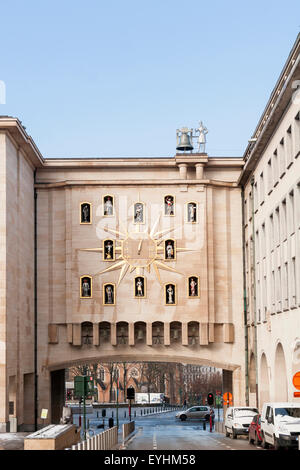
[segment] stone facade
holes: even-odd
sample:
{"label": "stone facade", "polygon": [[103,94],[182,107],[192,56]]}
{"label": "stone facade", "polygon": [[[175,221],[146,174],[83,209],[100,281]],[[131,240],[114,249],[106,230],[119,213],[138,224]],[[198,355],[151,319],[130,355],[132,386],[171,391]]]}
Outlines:
{"label": "stone facade", "polygon": [[[49,409],[49,423],[58,419],[64,387],[64,368],[95,361],[155,361],[205,365],[223,369],[224,391],[233,391],[234,404],[261,404],[266,400],[295,400],[291,379],[300,366],[299,348],[300,272],[300,198],[299,185],[300,117],[299,94],[300,72],[300,40],[298,36],[243,158],[214,158],[204,154],[176,155],[172,158],[140,158],[44,159],[17,118],[0,117],[0,234],[1,284],[0,323],[0,430],[7,430],[10,417],[17,417],[19,428],[25,429],[42,422],[38,418],[43,407]],[[103,251],[107,238],[112,241],[115,259],[104,259]],[[143,276],[145,295],[139,297],[134,288],[135,276]],[[138,203],[143,203],[143,223],[138,225],[132,216]],[[171,196],[176,206],[172,215],[164,213],[166,196]],[[104,212],[104,203],[109,195],[114,201],[114,212],[110,215]],[[166,260],[166,240],[171,242],[176,256]],[[192,277],[198,284],[195,295],[190,294],[188,281]],[[188,211],[189,205],[196,208],[196,224]],[[91,212],[82,215],[87,204]],[[106,294],[107,285],[113,294]]]}
{"label": "stone facade", "polygon": [[[32,395],[28,390],[36,384],[38,397],[38,417],[42,408],[51,409],[51,373],[85,361],[118,359],[123,360],[149,360],[207,364],[233,372],[236,402],[244,402],[244,342],[242,313],[242,235],[240,190],[236,184],[243,164],[239,158],[212,158],[205,154],[177,155],[173,158],[107,159],[43,159],[17,119],[1,117],[2,160],[6,165],[3,171],[9,197],[3,208],[4,243],[2,249],[7,268],[3,286],[3,311],[1,327],[4,337],[2,366],[4,370],[2,390],[4,407],[1,423],[9,422],[9,402],[14,401],[19,426],[27,425],[27,417],[23,415],[23,405]],[[95,275],[114,263],[103,260],[103,253],[82,250],[102,247],[103,239],[111,238],[119,248],[118,257],[123,255],[120,240],[124,240],[124,232],[141,232],[145,230],[152,231],[158,248],[156,262],[148,268],[138,268],[133,272],[125,266],[124,276],[120,283],[120,270],[112,270],[103,274]],[[145,277],[148,292],[145,298],[135,298],[133,282],[136,275]],[[165,260],[161,247],[167,237],[175,242],[176,260]],[[116,300],[114,305],[103,305],[103,284],[115,285]],[[145,223],[137,227],[133,219],[133,206],[138,201],[144,202]],[[80,293],[80,278],[90,276],[92,280],[92,297],[83,299]],[[113,195],[115,208],[112,218],[103,215],[103,197]],[[89,201],[91,209],[90,224],[80,223],[80,204]],[[175,203],[175,213],[172,217],[164,215],[164,199],[165,195],[173,195]],[[198,295],[193,297],[188,294],[188,279],[190,275],[199,278]],[[169,283],[176,287],[176,304],[167,305],[165,285]],[[189,202],[197,205],[197,223],[189,223],[187,210]],[[37,336],[37,355],[34,356],[34,331]],[[35,254],[34,233],[35,214],[37,243]],[[35,260],[37,264],[37,282],[34,284]],[[56,372],[52,388],[60,376]],[[36,193],[36,213],[33,207]],[[106,329],[109,338],[102,337]],[[18,390],[15,398],[12,390]]]}
{"label": "stone facade", "polygon": [[300,176],[300,102],[299,96],[300,74],[300,35],[298,37],[253,136],[255,140],[249,144],[244,156],[245,165],[240,180],[243,193],[246,289],[247,293],[247,314],[249,357],[249,382],[250,403],[262,405],[264,401],[300,401],[294,395],[295,389],[292,382],[293,375],[300,370]]}

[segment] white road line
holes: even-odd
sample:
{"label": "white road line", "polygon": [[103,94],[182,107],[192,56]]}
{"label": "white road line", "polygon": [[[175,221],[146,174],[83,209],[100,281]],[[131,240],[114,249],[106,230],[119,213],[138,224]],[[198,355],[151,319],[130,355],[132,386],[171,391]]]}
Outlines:
{"label": "white road line", "polygon": [[157,444],[156,435],[154,432],[153,439],[153,449],[156,450],[157,450]]}

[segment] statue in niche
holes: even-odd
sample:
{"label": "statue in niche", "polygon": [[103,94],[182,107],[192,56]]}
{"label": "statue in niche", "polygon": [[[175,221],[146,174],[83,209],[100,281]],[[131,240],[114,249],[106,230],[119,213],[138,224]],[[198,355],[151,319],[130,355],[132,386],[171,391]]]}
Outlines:
{"label": "statue in niche", "polygon": [[91,279],[89,278],[82,278],[81,281],[81,296],[84,297],[91,297]]}
{"label": "statue in niche", "polygon": [[134,222],[137,223],[143,223],[144,221],[144,207],[143,203],[136,203],[134,206]]}
{"label": "statue in niche", "polygon": [[104,259],[107,260],[114,260],[114,245],[112,240],[105,240],[104,243]]}
{"label": "statue in niche", "polygon": [[189,296],[192,297],[197,297],[198,295],[198,278],[196,277],[190,277],[189,280]]}
{"label": "statue in niche", "polygon": [[188,222],[194,223],[197,222],[197,204],[193,202],[189,203],[188,204]]}
{"label": "statue in niche", "polygon": [[135,296],[138,297],[144,297],[145,293],[144,284],[144,278],[142,277],[138,277],[136,278],[135,287]]}
{"label": "statue in niche", "polygon": [[114,303],[114,285],[110,284],[106,284],[108,285],[105,285],[104,299],[104,303],[109,305],[113,305]]}
{"label": "statue in niche", "polygon": [[174,241],[175,240],[167,240],[165,243],[165,259],[170,260],[174,260],[175,258]]}
{"label": "statue in niche", "polygon": [[165,215],[169,216],[173,216],[174,214],[174,197],[169,195],[165,197]]}
{"label": "statue in niche", "polygon": [[81,206],[81,223],[89,223],[91,222],[90,211],[90,204],[86,203],[83,203]]}
{"label": "statue in niche", "polygon": [[166,287],[166,304],[175,304],[175,286],[172,284],[168,284]]}
{"label": "statue in niche", "polygon": [[113,198],[110,196],[105,196],[104,199],[104,216],[108,216],[113,215]]}

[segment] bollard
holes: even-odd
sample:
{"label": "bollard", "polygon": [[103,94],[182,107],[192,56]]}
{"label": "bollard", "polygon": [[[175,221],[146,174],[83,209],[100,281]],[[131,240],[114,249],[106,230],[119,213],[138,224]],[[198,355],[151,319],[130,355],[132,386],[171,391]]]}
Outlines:
{"label": "bollard", "polygon": [[206,430],[206,422],[204,419],[203,424],[203,430]]}
{"label": "bollard", "polygon": [[108,422],[109,428],[112,428],[114,426],[114,422],[113,417],[111,418],[109,418]]}
{"label": "bollard", "polygon": [[124,413],[124,418],[126,418],[126,410]]}

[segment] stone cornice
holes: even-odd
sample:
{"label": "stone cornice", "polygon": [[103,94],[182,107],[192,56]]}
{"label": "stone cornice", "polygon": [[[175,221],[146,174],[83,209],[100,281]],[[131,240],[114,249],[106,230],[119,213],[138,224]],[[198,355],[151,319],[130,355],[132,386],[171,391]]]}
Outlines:
{"label": "stone cornice", "polygon": [[233,182],[228,182],[212,180],[204,180],[164,179],[165,180],[159,179],[135,179],[133,180],[76,180],[69,180],[57,182],[51,182],[47,183],[43,182],[35,184],[35,188],[40,189],[50,189],[54,188],[59,189],[63,189],[67,187],[82,186],[134,186],[143,185],[158,186],[168,185],[187,186],[195,185],[198,186],[208,186],[221,187],[236,188],[238,187],[237,183]]}
{"label": "stone cornice", "polygon": [[205,167],[226,167],[231,168],[236,167],[241,169],[243,167],[244,163],[243,159],[238,157],[209,157],[204,159],[185,157],[179,159],[175,158],[160,158],[156,157],[150,158],[119,158],[114,158],[52,158],[44,159],[43,165],[43,169],[56,169],[85,168],[89,169],[94,168],[144,168],[175,168],[180,164],[186,164],[189,166],[193,166],[198,163],[203,163]]}
{"label": "stone cornice", "polygon": [[42,167],[44,160],[40,152],[32,138],[26,132],[20,121],[16,118],[11,117],[7,116],[0,116],[0,132],[5,132],[9,136],[11,136],[14,143],[18,145],[27,156],[27,157],[35,168]]}

